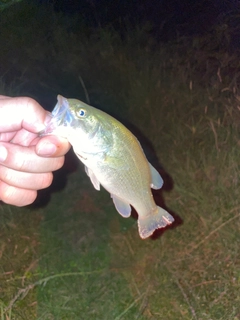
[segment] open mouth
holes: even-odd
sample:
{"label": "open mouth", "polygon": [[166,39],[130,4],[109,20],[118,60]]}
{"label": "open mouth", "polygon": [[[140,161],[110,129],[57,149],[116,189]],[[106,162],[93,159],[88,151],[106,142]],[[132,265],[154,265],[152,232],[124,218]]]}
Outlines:
{"label": "open mouth", "polygon": [[68,103],[67,99],[59,95],[58,96],[58,101],[52,112],[52,117],[51,121],[47,124],[46,128],[40,133],[41,136],[50,134],[56,132],[56,130],[60,127],[67,127],[71,126],[73,121],[74,121],[74,118],[71,112],[70,112]]}

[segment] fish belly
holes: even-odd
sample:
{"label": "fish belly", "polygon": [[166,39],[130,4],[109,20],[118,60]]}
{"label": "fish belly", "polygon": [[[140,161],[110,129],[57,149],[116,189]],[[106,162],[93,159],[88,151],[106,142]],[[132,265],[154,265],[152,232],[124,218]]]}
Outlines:
{"label": "fish belly", "polygon": [[157,206],[153,198],[150,186],[154,186],[150,166],[137,139],[133,136],[124,136],[119,135],[115,140],[111,148],[105,152],[97,154],[85,155],[80,159],[87,167],[87,171],[95,187],[99,190],[99,183],[110,193],[117,210],[123,217],[129,217],[131,213],[131,209],[130,205],[135,208],[138,214],[138,226],[140,237],[144,239],[150,236],[156,229],[164,227],[174,221],[173,217],[165,210]]}
{"label": "fish belly", "polygon": [[100,165],[96,168],[92,168],[93,171],[96,177],[102,186],[110,193],[112,197],[115,196],[120,199],[134,207],[137,211],[139,215],[145,216],[154,209],[156,205],[153,199],[150,187],[151,182],[150,171],[149,173],[148,163],[138,162],[132,163],[125,158],[123,163],[116,166],[112,163],[108,165],[104,164]]}

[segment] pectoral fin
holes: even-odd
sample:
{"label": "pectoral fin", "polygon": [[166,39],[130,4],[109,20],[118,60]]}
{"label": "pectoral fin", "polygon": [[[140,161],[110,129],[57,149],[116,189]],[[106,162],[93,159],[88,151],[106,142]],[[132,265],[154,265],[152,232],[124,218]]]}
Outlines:
{"label": "pectoral fin", "polygon": [[125,202],[121,199],[116,196],[111,194],[111,198],[113,199],[113,203],[114,203],[116,209],[122,217],[127,218],[131,215],[131,206],[127,203]]}
{"label": "pectoral fin", "polygon": [[151,182],[151,188],[155,189],[159,189],[161,188],[163,184],[163,180],[158,171],[149,163],[150,170],[151,174],[152,181]]}
{"label": "pectoral fin", "polygon": [[85,167],[85,171],[89,177],[95,189],[99,191],[100,189],[100,184],[98,180],[92,170],[90,169],[86,166]]}

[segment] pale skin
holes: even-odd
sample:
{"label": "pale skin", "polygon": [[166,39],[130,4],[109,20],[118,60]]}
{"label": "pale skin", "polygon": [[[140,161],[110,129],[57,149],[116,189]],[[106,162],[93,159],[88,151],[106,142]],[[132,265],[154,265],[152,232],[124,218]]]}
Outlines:
{"label": "pale skin", "polygon": [[17,206],[24,206],[33,203],[37,196],[37,191],[46,188],[51,185],[53,177],[52,172],[62,167],[64,162],[64,156],[68,151],[70,146],[67,140],[56,136],[51,136],[39,137],[38,133],[43,130],[50,119],[50,114],[45,110],[34,100],[28,97],[19,97],[13,98],[0,95],[0,201]]}

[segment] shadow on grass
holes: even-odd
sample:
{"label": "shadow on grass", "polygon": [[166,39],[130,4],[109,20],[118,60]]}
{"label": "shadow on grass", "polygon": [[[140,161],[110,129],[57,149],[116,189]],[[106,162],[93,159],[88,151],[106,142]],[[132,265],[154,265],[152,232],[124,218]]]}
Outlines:
{"label": "shadow on grass", "polygon": [[[125,119],[120,118],[114,114],[111,115],[124,124],[137,138],[140,142],[146,156],[149,161],[156,169],[160,174],[164,180],[164,184],[161,190],[152,190],[155,201],[157,205],[165,209],[174,217],[175,221],[172,225],[160,230],[156,230],[151,238],[156,239],[162,235],[166,230],[175,228],[183,223],[182,219],[174,212],[168,209],[165,204],[162,194],[162,191],[170,192],[174,187],[174,182],[170,174],[166,172],[162,165],[159,161],[157,155],[151,142],[141,131],[140,129]],[[51,198],[51,194],[60,191],[66,187],[67,181],[67,176],[71,173],[76,171],[79,165],[79,161],[74,153],[72,149],[66,156],[65,164],[62,169],[54,173],[54,179],[52,185],[48,189],[39,191],[38,196],[35,202],[32,206],[33,208],[40,207],[45,207],[49,202]],[[135,210],[132,208],[132,217],[137,221],[138,216]],[[101,106],[97,107],[102,110]]]}
{"label": "shadow on grass", "polygon": [[[165,170],[163,166],[159,161],[157,155],[153,146],[151,142],[137,127],[132,124],[125,121],[125,124],[138,139],[140,141],[141,145],[148,160],[154,167],[159,173],[163,179],[164,183],[162,188],[157,190],[151,189],[155,201],[157,205],[168,211],[174,218],[174,222],[172,224],[161,229],[157,229],[150,238],[153,240],[155,240],[162,236],[166,231],[170,229],[174,229],[183,224],[183,220],[181,218],[178,214],[167,207],[165,203],[163,195],[163,191],[168,192],[172,191],[174,187],[174,183],[173,179],[169,173]],[[136,221],[138,218],[138,214],[133,207],[131,215]]]}

